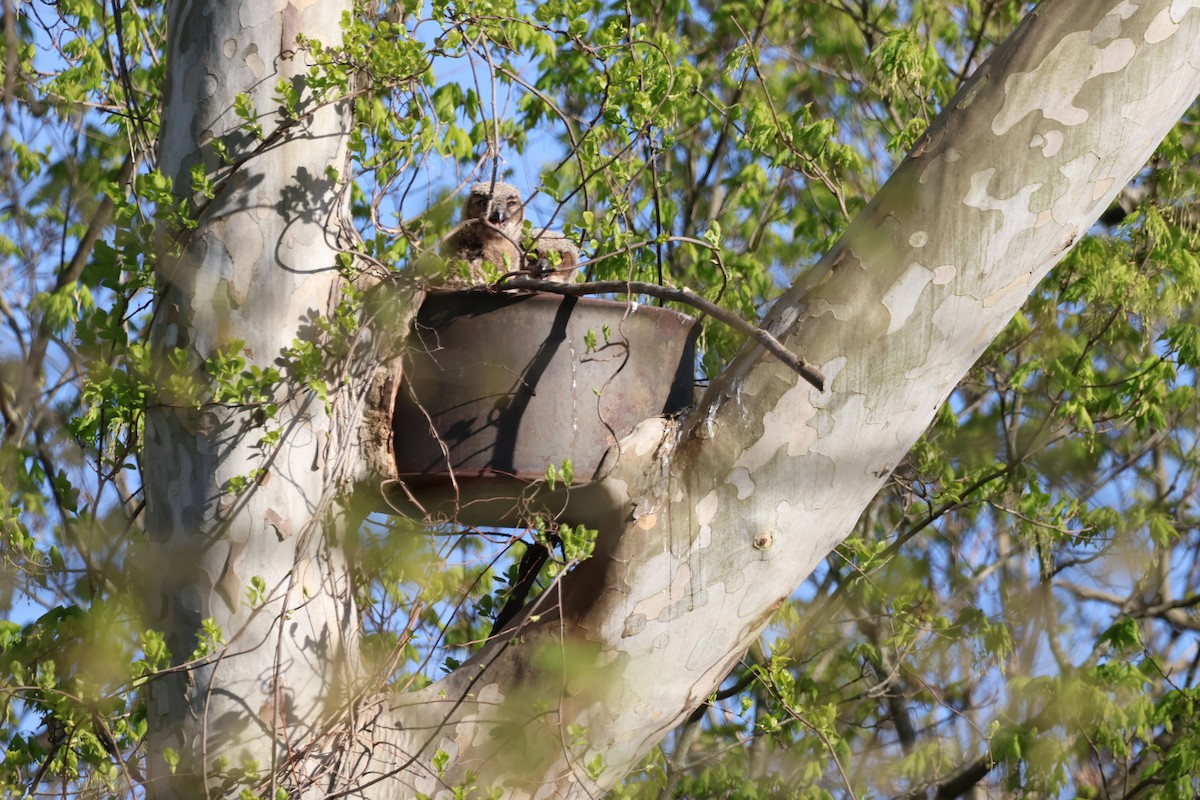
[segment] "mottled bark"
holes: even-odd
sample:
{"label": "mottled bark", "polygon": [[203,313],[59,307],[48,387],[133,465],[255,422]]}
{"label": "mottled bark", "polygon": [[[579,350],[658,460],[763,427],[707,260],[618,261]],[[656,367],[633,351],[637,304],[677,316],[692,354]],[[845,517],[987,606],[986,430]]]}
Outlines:
{"label": "mottled bark", "polygon": [[[200,786],[268,770],[307,748],[322,749],[317,731],[346,701],[346,681],[354,665],[356,620],[340,548],[327,546],[322,530],[332,517],[343,433],[320,399],[303,384],[277,388],[278,418],[270,420],[263,405],[207,403],[195,410],[167,381],[170,373],[204,382],[203,361],[233,343],[251,365],[289,369],[283,354],[297,339],[321,343],[314,322],[338,301],[339,277],[335,262],[340,205],[339,191],[326,168],[344,170],[347,121],[343,107],[303,105],[298,121],[287,123],[277,112],[276,87],[281,79],[296,80],[309,66],[295,39],[302,33],[337,44],[340,15],[351,3],[266,0],[179,1],[170,4],[166,94],[159,162],[181,202],[202,208],[195,231],[161,230],[164,251],[181,242],[179,257],[164,255],[158,273],[160,287],[153,328],[155,362],[164,372],[160,399],[146,414],[144,464],[149,546],[144,559],[149,624],[166,632],[176,662],[185,661],[197,646],[202,620],[214,619],[227,644],[189,670],[156,681],[150,688],[149,770],[155,797],[203,797]],[[191,168],[202,163],[219,188],[212,202],[191,193]],[[233,110],[236,96],[249,95],[264,137],[255,137]],[[213,148],[223,141],[236,165],[223,164]],[[182,758],[175,776],[166,767],[168,747]],[[168,366],[173,351],[185,355],[189,366],[176,370]],[[262,436],[274,427],[283,431],[278,442],[262,445]],[[252,579],[261,579],[265,597],[252,599]]]}

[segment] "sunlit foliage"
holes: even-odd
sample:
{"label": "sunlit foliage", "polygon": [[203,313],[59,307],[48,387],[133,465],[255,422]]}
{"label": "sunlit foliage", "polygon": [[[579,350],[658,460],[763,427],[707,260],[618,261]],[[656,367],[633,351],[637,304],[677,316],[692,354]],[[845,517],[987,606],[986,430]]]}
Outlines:
{"label": "sunlit foliage", "polygon": [[[803,587],[717,693],[614,792],[619,797],[965,797],[982,786],[989,797],[1194,797],[1200,752],[1195,704],[1200,664],[1197,393],[1200,218],[1194,108],[1106,216],[1054,271],[961,385],[845,543]],[[352,216],[362,242],[346,260],[403,272],[437,251],[466,183],[501,177],[525,188],[536,223],[562,228],[581,243],[588,276],[683,285],[753,320],[822,255],[953,94],[1028,8],[1012,0],[743,2],[556,0],[434,3],[364,4],[344,22],[345,46],[327,50],[313,31],[299,54],[311,67],[306,93],[281,84],[276,108],[235,107],[251,141],[289,135],[311,103],[352,101]],[[323,389],[309,365],[323,354],[296,351],[290,374],[248,368],[230,352],[213,354],[202,375],[150,360],[145,338],[153,307],[153,265],[171,245],[154,231],[187,229],[238,157],[214,142],[214,170],[193,175],[194,205],[179,206],[155,162],[166,24],[156,4],[5,2],[0,138],[0,486],[6,497],[0,530],[0,743],[0,786],[9,793],[111,796],[140,783],[146,687],[170,656],[130,595],[142,533],[139,448],[143,410],[151,403],[250,402],[285,378]],[[425,530],[401,518],[372,516],[351,547],[367,651],[395,692],[426,683],[465,658],[492,630],[528,548],[557,540],[544,524],[520,531]],[[715,376],[742,342],[732,330],[706,322],[696,378]],[[210,628],[190,656],[202,660],[224,647],[222,630]],[[577,552],[556,549],[542,576],[546,589]],[[350,336],[350,318],[330,322],[330,337]],[[355,314],[363,300],[349,292],[345,308]]]}

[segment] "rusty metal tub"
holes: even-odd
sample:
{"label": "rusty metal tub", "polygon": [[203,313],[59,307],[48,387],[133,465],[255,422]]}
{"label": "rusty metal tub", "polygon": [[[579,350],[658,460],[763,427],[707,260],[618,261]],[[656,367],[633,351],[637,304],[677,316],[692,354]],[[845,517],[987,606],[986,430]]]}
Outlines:
{"label": "rusty metal tub", "polygon": [[620,301],[541,294],[497,294],[480,291],[431,292],[423,303],[413,327],[393,420],[396,462],[400,479],[415,498],[448,492],[517,497],[521,487],[545,477],[548,466],[570,460],[577,484],[590,480],[606,450],[646,418],[677,412],[692,403],[695,341],[700,327],[693,318],[672,310]]}

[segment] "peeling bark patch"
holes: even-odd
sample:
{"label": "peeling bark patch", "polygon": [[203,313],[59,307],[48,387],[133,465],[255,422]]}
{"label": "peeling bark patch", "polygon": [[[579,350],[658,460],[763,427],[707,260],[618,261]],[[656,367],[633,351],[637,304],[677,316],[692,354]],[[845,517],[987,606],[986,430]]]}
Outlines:
{"label": "peeling bark patch", "polygon": [[817,438],[817,431],[808,424],[817,411],[811,404],[797,401],[796,391],[808,394],[808,385],[799,384],[796,388],[784,393],[779,399],[774,408],[763,416],[763,431],[761,436],[739,456],[725,481],[735,484],[743,479],[743,474],[733,475],[740,466],[744,471],[744,476],[748,478],[770,461],[780,449],[785,448],[789,457],[796,457],[809,451]]}
{"label": "peeling bark patch", "polygon": [[[1134,146],[1142,149],[1148,158],[1157,146],[1159,140],[1146,121],[1168,114],[1174,113],[1192,102],[1193,96],[1188,89],[1192,79],[1181,70],[1177,81],[1172,81],[1170,87],[1172,94],[1168,95],[1166,86],[1161,91],[1148,92],[1143,96],[1135,98],[1120,108],[1121,117],[1137,126],[1143,133],[1140,139],[1130,139]],[[1200,56],[1192,64],[1192,74],[1195,74],[1196,65],[1200,65]],[[1169,113],[1163,110],[1170,108]]]}
{"label": "peeling bark patch", "polygon": [[262,3],[249,1],[240,3],[239,14],[239,23],[244,28],[253,28],[263,24],[275,16],[278,12],[276,5],[272,3]]}
{"label": "peeling bark patch", "polygon": [[[1047,119],[1071,126],[1082,124],[1088,120],[1088,111],[1073,104],[1086,81],[1098,75],[1115,72],[1127,65],[1137,50],[1132,40],[1125,38],[1116,39],[1100,48],[1091,42],[1091,32],[1082,31],[1066,35],[1033,71],[1012,75],[1005,82],[1006,103],[993,119],[991,127],[994,134],[1003,135],[1028,115],[1038,111]],[[1056,92],[1045,92],[1045,86],[1060,87]],[[1078,65],[1090,63],[1091,67],[1084,73]]]}
{"label": "peeling bark patch", "polygon": [[939,304],[933,314],[931,321],[943,337],[948,337],[955,331],[960,331],[964,329],[963,320],[979,314],[980,310],[980,301],[968,295],[960,295],[956,294],[946,298]]}
{"label": "peeling bark patch", "polygon": [[1087,184],[1093,181],[1097,169],[1100,165],[1099,157],[1095,153],[1086,152],[1071,160],[1061,167],[1060,171],[1067,180],[1062,190],[1062,194],[1053,204],[1053,216],[1056,223],[1066,225],[1078,216],[1080,211],[1095,203],[1094,192],[1081,191],[1088,188]]}
{"label": "peeling bark patch", "polygon": [[647,513],[640,515],[635,512],[636,521],[634,525],[643,530],[650,530],[657,525],[658,517],[657,513]]}
{"label": "peeling bark patch", "polygon": [[997,211],[1001,214],[999,229],[988,239],[987,250],[983,257],[981,272],[985,275],[989,274],[993,266],[1004,258],[1015,238],[1035,226],[1038,217],[1030,209],[1032,195],[1042,187],[1042,183],[1033,183],[1023,186],[1010,198],[1001,198],[990,195],[989,186],[997,171],[994,166],[971,175],[970,189],[963,202],[966,206],[985,211]]}
{"label": "peeling bark patch", "polygon": [[1098,43],[1116,38],[1121,32],[1121,25],[1123,21],[1129,19],[1138,9],[1137,4],[1128,0],[1123,0],[1119,4],[1109,11],[1092,32],[1092,43]]}
{"label": "peeling bark patch", "polygon": [[945,285],[954,280],[957,274],[957,268],[952,264],[944,264],[935,268],[932,281],[934,285]]}
{"label": "peeling bark patch", "polygon": [[[757,636],[759,629],[759,625],[752,625],[744,629],[738,637],[736,646],[729,647],[727,643],[732,633],[728,628],[715,628],[710,636],[701,638],[688,656],[686,663],[689,670],[694,670],[705,664],[712,664],[707,670],[691,678],[692,685],[701,691],[705,696],[718,687],[724,676],[728,674],[734,663],[739,659]],[[712,656],[715,641],[722,642],[722,649],[730,654],[726,657],[714,660]]]}
{"label": "peeling bark patch", "polygon": [[[986,309],[1009,303],[1015,306],[1023,302],[1027,294],[1031,278],[1029,275],[1018,275],[1007,285],[998,289],[984,299],[983,305]],[[1016,302],[1011,302],[1012,298],[1016,298]]]}
{"label": "peeling bark patch", "polygon": [[[669,585],[637,602],[627,620],[640,615],[647,621],[652,620],[667,622],[693,607],[699,600],[687,596],[695,574],[687,563],[675,565],[673,576]],[[646,570],[653,571],[673,562],[669,556],[652,559],[643,566]],[[680,602],[675,598],[684,598]]]}
{"label": "peeling bark patch", "polygon": [[284,709],[279,708],[274,700],[269,699],[259,707],[257,714],[258,719],[265,729],[273,731],[285,729],[290,717],[287,708],[291,704],[285,699]]}
{"label": "peeling bark patch", "polygon": [[703,547],[711,538],[711,523],[715,517],[719,504],[717,492],[715,489],[707,493],[696,506],[696,516],[700,535],[697,544]]}
{"label": "peeling bark patch", "polygon": [[910,235],[908,242],[911,247],[916,248],[923,248],[928,242],[929,237],[927,231],[917,231]]}
{"label": "peeling bark patch", "polygon": [[969,82],[965,88],[964,94],[955,107],[958,111],[965,111],[990,83],[990,75],[987,73],[982,73],[979,80]]}
{"label": "peeling bark patch", "polygon": [[778,304],[770,310],[764,322],[764,327],[775,336],[779,337],[784,336],[800,317],[800,311],[798,307],[790,306],[779,310]]}
{"label": "peeling bark patch", "polygon": [[846,367],[848,360],[845,356],[838,356],[821,365],[821,371],[826,377],[826,390],[822,393],[813,393],[813,407],[818,408],[825,408],[834,395],[832,387],[835,380]]}
{"label": "peeling bark patch", "polygon": [[[240,291],[236,285],[228,279],[222,278],[218,285],[223,287],[225,291],[225,298],[228,304],[228,308],[232,310],[239,310],[245,302],[246,298],[244,290]],[[220,302],[219,295],[215,302]]]}
{"label": "peeling bark patch", "polygon": [[274,531],[278,541],[282,542],[291,537],[293,533],[293,526],[291,520],[280,515],[274,508],[267,510],[265,514],[265,521]]}
{"label": "peeling bark patch", "polygon": [[214,587],[226,604],[230,611],[236,611],[242,588],[242,581],[236,570],[236,566],[241,560],[247,548],[247,543],[231,540],[226,558],[219,578]]}
{"label": "peeling bark patch", "polygon": [[237,44],[235,39],[231,37],[226,40],[223,44],[222,53],[226,59],[231,59],[236,55],[237,49]]}
{"label": "peeling bark patch", "polygon": [[[871,413],[866,404],[866,398],[861,394],[846,396],[840,410],[835,412],[837,427],[846,426],[848,430],[864,431],[871,421]],[[828,456],[836,464],[841,464],[840,454],[837,449],[838,444],[819,439],[811,449],[815,452]],[[826,420],[827,424],[833,420]],[[863,436],[864,440],[870,440]]]}
{"label": "peeling bark patch", "polygon": [[247,46],[244,57],[244,62],[246,66],[256,78],[262,78],[265,72],[266,64],[259,54],[257,45],[253,43]]}
{"label": "peeling bark patch", "polygon": [[922,264],[913,262],[900,277],[887,291],[882,299],[882,304],[887,308],[890,315],[889,327],[886,332],[889,335],[900,329],[911,316],[924,289],[932,277],[932,272]]}
{"label": "peeling bark patch", "polygon": [[281,15],[282,21],[280,38],[281,54],[285,57],[289,57],[295,54],[297,37],[300,32],[300,20],[301,14],[299,10],[293,3],[289,2],[284,8]]}
{"label": "peeling bark patch", "polygon": [[[230,276],[238,307],[245,303],[253,278],[255,265],[262,260],[265,244],[262,231],[249,225],[236,227],[217,222],[209,227],[209,236],[219,242],[227,254],[220,266],[221,273]],[[236,178],[230,185],[240,194],[244,194],[246,188],[243,178]]]}
{"label": "peeling bark patch", "polygon": [[1200,9],[1200,0],[1176,0],[1170,7],[1159,12],[1148,27],[1145,34],[1145,42],[1152,44],[1159,43],[1173,36],[1178,30],[1185,14],[1193,10]]}
{"label": "peeling bark patch", "polygon": [[[743,642],[744,636],[739,636],[739,631],[731,629],[730,625],[715,625],[709,629],[708,633],[697,640],[685,658],[684,665],[689,673],[696,673],[707,665],[708,669],[688,676],[689,681],[696,690],[705,695],[716,689],[724,676],[728,674],[731,664],[741,657],[749,645],[749,641]],[[737,621],[737,627],[741,628],[742,620],[738,619],[730,610],[720,616],[722,620],[731,619]],[[713,653],[726,653],[730,656],[717,659],[714,664]],[[739,642],[731,647],[730,642]]]}
{"label": "peeling bark patch", "polygon": [[727,475],[726,482],[734,486],[737,490],[737,499],[742,500],[746,499],[754,492],[755,485],[748,471],[744,468],[740,467],[736,467]]}
{"label": "peeling bark patch", "polygon": [[1060,150],[1064,141],[1064,136],[1062,132],[1057,130],[1053,130],[1035,134],[1030,144],[1031,149],[1041,149],[1043,157],[1051,157],[1057,154]]}
{"label": "peeling bark patch", "polygon": [[831,303],[826,297],[819,297],[814,300],[812,307],[813,316],[819,316],[825,313],[830,313],[836,319],[840,321],[844,321],[848,320],[855,310],[851,304],[837,304]]}

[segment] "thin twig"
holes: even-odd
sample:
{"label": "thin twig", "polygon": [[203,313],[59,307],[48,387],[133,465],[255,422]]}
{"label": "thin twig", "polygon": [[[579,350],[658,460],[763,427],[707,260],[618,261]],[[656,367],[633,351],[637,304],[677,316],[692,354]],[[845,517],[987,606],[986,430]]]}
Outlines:
{"label": "thin twig", "polygon": [[645,282],[614,280],[567,284],[521,276],[509,276],[488,287],[495,291],[514,289],[541,291],[576,297],[601,294],[639,294],[689,305],[750,337],[820,391],[825,391],[825,377],[817,368],[785,347],[776,337],[764,329],[750,323],[734,313],[713,303],[685,288],[676,288]]}

